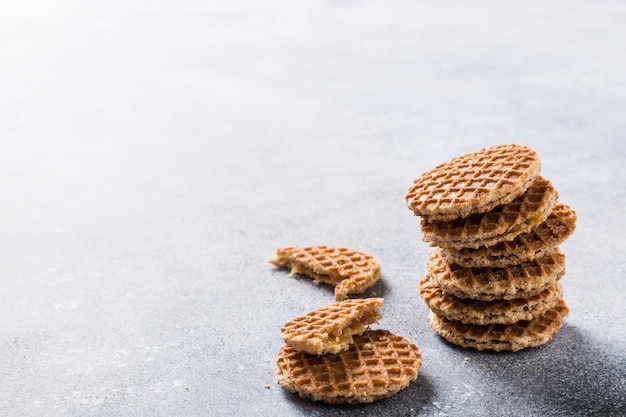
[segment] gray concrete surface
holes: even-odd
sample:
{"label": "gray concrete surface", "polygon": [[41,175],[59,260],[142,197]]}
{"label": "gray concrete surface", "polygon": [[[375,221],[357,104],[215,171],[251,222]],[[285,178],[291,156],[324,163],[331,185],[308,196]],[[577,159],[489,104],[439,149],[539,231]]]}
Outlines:
{"label": "gray concrete surface", "polygon": [[[437,2],[137,1],[84,2],[27,0],[4,5],[0,14],[0,405],[1,416],[360,416],[617,416],[625,414],[625,365],[626,171],[626,6],[620,1]],[[404,206],[404,194],[414,178],[440,161],[490,144],[522,142],[538,150],[543,162],[542,174],[554,182],[562,200],[578,211],[578,231],[562,246],[568,261],[563,283],[571,314],[554,340],[546,346],[513,354],[482,353],[450,346],[427,328],[427,308],[416,293],[430,249],[420,239],[418,221]],[[383,267],[382,280],[368,293],[386,298],[381,326],[418,343],[425,359],[418,380],[394,397],[370,406],[338,407],[308,402],[288,393],[275,383],[273,367],[283,321],[332,301],[332,290],[273,268],[266,263],[278,246],[321,243],[351,246],[374,254]]]}

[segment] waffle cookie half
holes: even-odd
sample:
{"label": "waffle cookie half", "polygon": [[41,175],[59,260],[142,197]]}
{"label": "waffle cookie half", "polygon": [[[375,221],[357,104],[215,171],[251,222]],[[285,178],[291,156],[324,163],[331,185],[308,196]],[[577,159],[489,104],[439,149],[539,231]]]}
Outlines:
{"label": "waffle cookie half", "polygon": [[451,159],[422,174],[413,183],[407,192],[405,198],[408,207],[416,215],[426,217],[431,221],[448,221],[458,217],[465,217],[472,213],[480,213],[489,211],[495,207],[510,202],[525,192],[540,171],[540,161],[536,152],[527,146],[516,144],[490,146],[489,147]]}
{"label": "waffle cookie half", "polygon": [[519,234],[529,232],[547,219],[557,200],[558,194],[550,181],[538,175],[526,192],[509,203],[498,206],[486,213],[472,214],[466,217],[445,222],[441,221],[432,221],[426,217],[421,220],[422,239],[434,246],[438,246],[446,248],[478,248],[482,246],[488,247],[504,241],[511,241]]}
{"label": "waffle cookie half", "polygon": [[523,320],[509,325],[497,324],[484,325],[464,324],[456,321],[452,321],[430,312],[430,326],[437,334],[451,343],[467,348],[474,348],[479,350],[508,351],[517,351],[525,348],[543,345],[552,339],[562,325],[562,318],[569,314],[569,310],[564,301],[560,300],[556,306],[531,320]]}
{"label": "waffle cookie half", "polygon": [[419,293],[431,311],[443,318],[467,324],[485,325],[490,324],[511,324],[521,320],[529,320],[542,314],[546,311],[555,307],[562,298],[563,294],[561,283],[557,283],[538,294],[527,298],[520,298],[508,300],[481,301],[467,298],[463,299],[445,293],[438,287],[431,284],[430,278],[426,277],[419,283]]}
{"label": "waffle cookie half", "polygon": [[442,251],[448,262],[457,264],[464,267],[505,267],[530,261],[556,248],[568,238],[575,230],[577,217],[575,212],[567,205],[557,202],[551,213],[545,221],[529,232],[518,235],[513,241],[501,242],[489,247],[481,247],[477,249],[464,248],[460,249],[446,248]]}
{"label": "waffle cookie half", "polygon": [[375,322],[382,318],[379,308],[383,305],[384,300],[380,298],[369,298],[367,299],[351,299],[321,307],[287,322],[282,326],[281,331],[285,343],[298,351],[316,355],[328,353],[334,354],[347,349],[353,342],[353,336],[361,334],[366,330],[366,326]]}
{"label": "waffle cookie half", "polygon": [[457,265],[448,263],[437,248],[426,261],[426,274],[433,284],[441,288],[445,293],[454,295],[460,298],[469,298],[486,301],[499,299],[506,300],[531,297],[551,286],[565,274],[565,256],[557,249],[531,261],[504,268],[464,268]]}
{"label": "waffle cookie half", "polygon": [[303,247],[293,246],[277,249],[275,258],[268,260],[274,266],[290,268],[292,273],[299,273],[313,278],[316,284],[328,284],[334,286],[335,299],[341,300],[352,294],[359,294],[364,292],[380,278],[380,267],[375,258],[367,253],[348,248],[324,245]]}
{"label": "waffle cookie half", "polygon": [[283,346],[278,352],[275,370],[278,383],[291,392],[298,393],[301,397],[333,404],[349,404],[373,402],[390,396],[407,387],[411,381],[415,380],[423,360],[417,346],[402,337],[385,330],[370,330],[354,338],[354,342],[349,349],[334,355],[312,355],[298,351],[289,346]]}

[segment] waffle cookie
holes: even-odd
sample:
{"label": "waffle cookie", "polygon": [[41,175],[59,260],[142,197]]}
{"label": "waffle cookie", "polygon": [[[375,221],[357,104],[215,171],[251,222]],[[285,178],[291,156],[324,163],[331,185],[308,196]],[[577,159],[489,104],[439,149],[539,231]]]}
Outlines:
{"label": "waffle cookie", "polygon": [[430,314],[430,326],[436,333],[451,343],[467,348],[474,348],[479,350],[508,351],[517,351],[524,348],[540,346],[550,341],[562,325],[562,318],[568,315],[569,309],[561,299],[556,306],[531,320],[523,320],[509,325],[497,324],[484,325],[466,324],[455,321],[451,321],[432,312]]}
{"label": "waffle cookie", "polygon": [[426,172],[416,179],[406,193],[405,199],[408,207],[416,215],[424,217],[431,221],[449,221],[459,217],[463,218],[473,213],[483,213],[489,211],[495,207],[512,201],[526,191],[540,171],[540,161],[536,152],[527,146],[516,144],[490,146],[473,153],[466,154],[445,162]]}
{"label": "waffle cookie", "polygon": [[550,182],[539,175],[526,192],[509,203],[495,207],[489,212],[472,214],[464,218],[460,218],[450,221],[432,221],[428,218],[421,219],[422,239],[434,246],[459,249],[468,248],[490,247],[500,242],[513,240],[519,234],[529,232],[547,219],[555,204],[558,194]]}
{"label": "waffle cookie", "polygon": [[545,221],[529,232],[518,235],[513,241],[501,242],[489,247],[481,247],[477,249],[464,248],[458,249],[447,247],[441,251],[449,263],[455,263],[461,266],[478,268],[485,267],[505,267],[530,261],[556,248],[562,243],[574,232],[576,225],[576,213],[567,205],[557,202],[551,213]]}
{"label": "waffle cookie", "polygon": [[422,357],[417,347],[403,337],[395,335],[385,330],[370,330],[354,338],[354,342],[349,349],[334,355],[312,355],[298,351],[290,346],[283,346],[278,352],[275,370],[278,383],[290,392],[297,393],[303,398],[335,404],[345,404],[368,403],[389,397],[408,386],[411,381],[415,380],[422,362]]}
{"label": "waffle cookie", "polygon": [[348,248],[323,245],[305,247],[293,246],[277,249],[275,258],[268,261],[275,266],[290,268],[292,273],[299,273],[313,278],[316,284],[328,284],[334,286],[335,299],[341,300],[352,294],[360,294],[375,283],[380,277],[380,267],[373,256],[363,252]]}
{"label": "waffle cookie", "polygon": [[299,351],[317,355],[328,353],[334,354],[347,349],[353,342],[353,336],[360,335],[367,329],[364,327],[383,318],[379,310],[385,300],[381,298],[369,298],[367,299],[351,299],[321,307],[287,322],[282,326],[281,331],[285,344]]}
{"label": "waffle cookie", "polygon": [[529,262],[504,268],[464,268],[454,264],[449,264],[437,248],[426,262],[426,274],[433,284],[441,288],[445,293],[454,295],[460,298],[469,298],[486,301],[501,299],[508,300],[518,298],[528,298],[540,293],[560,279],[565,272],[565,256],[557,249]]}
{"label": "waffle cookie", "polygon": [[467,298],[463,299],[443,292],[439,287],[432,285],[430,278],[426,277],[419,283],[419,293],[431,311],[437,315],[448,320],[469,324],[485,325],[490,324],[510,324],[522,320],[528,320],[541,315],[548,310],[554,308],[562,298],[563,292],[560,281],[536,295],[528,298],[520,298],[508,300],[502,300],[484,301]]}

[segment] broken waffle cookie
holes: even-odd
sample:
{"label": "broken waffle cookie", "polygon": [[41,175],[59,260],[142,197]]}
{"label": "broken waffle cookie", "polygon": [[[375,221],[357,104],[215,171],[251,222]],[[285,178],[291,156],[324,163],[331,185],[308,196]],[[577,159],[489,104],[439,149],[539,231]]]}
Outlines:
{"label": "broken waffle cookie", "polygon": [[469,298],[459,298],[453,295],[445,293],[438,287],[432,284],[429,277],[425,277],[419,284],[420,295],[432,312],[446,319],[463,323],[483,325],[492,324],[510,324],[522,320],[529,320],[542,314],[546,311],[555,307],[563,295],[561,283],[557,283],[538,294],[527,298],[519,298],[508,300],[481,301]]}
{"label": "broken waffle cookie", "polygon": [[380,278],[380,266],[372,255],[349,248],[324,245],[303,247],[293,246],[277,249],[275,258],[268,261],[275,266],[290,268],[292,273],[303,274],[312,278],[316,284],[328,284],[334,286],[335,299],[341,300],[352,294],[362,294]]}
{"label": "broken waffle cookie", "polygon": [[560,279],[565,272],[565,256],[557,249],[531,261],[503,268],[464,268],[454,264],[449,264],[441,254],[439,249],[436,249],[426,262],[426,276],[430,277],[432,283],[441,288],[444,292],[460,298],[469,298],[486,301],[499,299],[508,300],[518,298],[528,298],[540,293]]}
{"label": "broken waffle cookie", "polygon": [[402,336],[397,336],[386,330],[370,330],[354,338],[354,342],[349,349],[333,355],[313,355],[298,351],[290,346],[284,346],[278,352],[275,370],[278,383],[291,392],[298,393],[301,397],[333,404],[345,404],[368,403],[389,397],[408,386],[410,382],[416,379],[422,362],[422,357],[417,347]]}
{"label": "broken waffle cookie", "polygon": [[473,214],[464,218],[460,218],[450,221],[431,221],[425,217],[421,221],[422,239],[434,246],[457,249],[487,247],[492,246],[500,242],[513,240],[519,234],[526,233],[546,220],[553,208],[558,196],[558,194],[549,181],[538,175],[526,192],[509,203],[495,207],[490,212]]}
{"label": "broken waffle cookie", "polygon": [[430,312],[430,326],[436,333],[451,343],[467,348],[474,348],[479,350],[508,351],[517,351],[521,349],[543,345],[552,339],[562,325],[562,318],[568,315],[569,309],[561,299],[556,306],[531,320],[523,320],[509,325],[499,324],[482,325],[468,324],[449,320],[434,313]]}
{"label": "broken waffle cookie", "polygon": [[507,204],[524,193],[530,186],[540,171],[540,161],[536,152],[527,146],[515,144],[489,146],[473,153],[466,154],[449,160],[422,174],[413,183],[407,192],[405,198],[408,207],[416,215],[424,217],[431,221],[449,221],[459,217],[466,217],[473,213],[484,213],[499,205]]}
{"label": "broken waffle cookie", "polygon": [[466,248],[456,249],[448,247],[443,249],[442,253],[450,263],[455,263],[464,267],[504,267],[530,261],[556,248],[562,243],[574,232],[576,225],[576,213],[567,205],[557,202],[550,215],[545,221],[529,232],[518,235],[513,241],[501,242],[493,246],[474,249]]}
{"label": "broken waffle cookie", "polygon": [[384,300],[380,298],[370,298],[366,299],[351,299],[321,307],[287,322],[281,327],[281,332],[286,345],[290,346],[299,351],[317,355],[327,353],[333,354],[347,349],[353,341],[353,337],[361,334],[366,330],[366,326],[375,322],[382,318],[379,308],[383,305]]}

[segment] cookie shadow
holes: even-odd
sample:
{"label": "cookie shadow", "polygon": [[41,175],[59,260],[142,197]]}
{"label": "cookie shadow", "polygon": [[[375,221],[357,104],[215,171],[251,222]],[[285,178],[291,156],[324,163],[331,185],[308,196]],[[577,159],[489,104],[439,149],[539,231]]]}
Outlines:
{"label": "cookie shadow", "polygon": [[[302,285],[309,285],[319,290],[327,293],[334,298],[334,286],[327,284],[314,282],[313,278],[303,274],[295,273],[291,273],[287,268],[276,268],[276,271],[283,273],[291,279],[294,279],[304,284]],[[381,274],[380,278],[362,294],[352,294],[348,295],[348,298],[362,298],[379,297],[384,298],[389,291],[389,287],[385,279],[384,274]]]}
{"label": "cookie shadow", "polygon": [[360,298],[379,297],[383,298],[387,295],[389,291],[389,287],[385,278],[384,274],[381,274],[379,280],[375,283],[362,294],[358,295]]}
{"label": "cookie shadow", "polygon": [[434,389],[427,376],[420,372],[417,379],[411,382],[408,387],[390,397],[372,403],[358,404],[329,404],[319,401],[313,401],[305,398],[301,398],[298,394],[291,393],[283,389],[283,395],[286,401],[296,408],[303,415],[345,416],[348,413],[356,415],[396,416],[417,415],[422,408],[426,407],[432,402],[434,395]]}
{"label": "cookie shadow", "polygon": [[606,416],[626,416],[626,359],[623,352],[623,347],[615,346],[602,342],[566,323],[551,342],[538,348],[533,348],[514,353],[487,353],[489,357],[501,365],[496,374],[498,383],[507,385],[506,389],[511,392],[522,392],[529,401],[537,402],[542,409],[551,410],[556,415],[581,416],[599,415]]}

